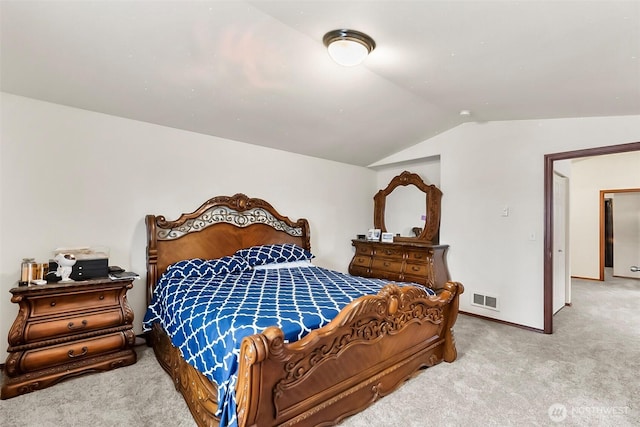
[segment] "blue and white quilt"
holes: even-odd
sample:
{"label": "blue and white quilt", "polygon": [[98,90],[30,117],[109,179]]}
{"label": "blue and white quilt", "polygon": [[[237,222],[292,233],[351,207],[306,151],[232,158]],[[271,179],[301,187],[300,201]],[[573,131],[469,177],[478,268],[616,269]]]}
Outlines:
{"label": "blue and white quilt", "polygon": [[[351,301],[361,296],[375,294],[389,281],[356,277],[314,266],[308,260],[285,264],[286,268],[262,269],[238,255],[215,260],[196,259],[178,262],[169,267],[155,287],[153,299],[144,318],[143,329],[149,331],[154,322],[159,322],[187,362],[218,385],[218,414],[221,427],[237,425],[235,394],[240,344],[244,337],[261,332],[268,326],[277,326],[283,330],[286,341],[297,341],[309,332],[328,323]],[[297,266],[301,262],[307,266]]]}

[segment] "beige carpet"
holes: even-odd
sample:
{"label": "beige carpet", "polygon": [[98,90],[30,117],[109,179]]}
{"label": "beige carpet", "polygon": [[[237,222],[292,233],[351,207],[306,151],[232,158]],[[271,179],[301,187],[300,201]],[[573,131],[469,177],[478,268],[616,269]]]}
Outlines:
{"label": "beige carpet", "polygon": [[[604,284],[591,281],[573,280],[573,306],[563,308],[554,318],[555,331],[554,335],[545,335],[468,316],[461,315],[455,328],[459,357],[453,364],[443,363],[425,371],[363,412],[344,420],[343,427],[399,426],[536,426],[559,425],[582,426],[640,426],[640,280],[612,280]],[[80,377],[40,391],[0,402],[0,427],[32,426],[195,426],[184,402],[155,360],[152,349],[138,347],[139,359],[138,364],[108,372]]]}

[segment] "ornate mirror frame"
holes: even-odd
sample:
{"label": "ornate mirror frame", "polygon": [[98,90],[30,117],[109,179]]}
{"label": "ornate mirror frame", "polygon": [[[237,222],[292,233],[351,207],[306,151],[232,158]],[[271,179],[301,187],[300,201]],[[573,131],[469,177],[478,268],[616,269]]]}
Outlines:
{"label": "ornate mirror frame", "polygon": [[381,229],[382,232],[386,232],[385,217],[386,198],[396,187],[403,186],[413,185],[425,193],[425,207],[426,216],[425,225],[418,237],[395,237],[394,240],[400,240],[413,241],[417,240],[431,242],[438,234],[440,223],[441,205],[442,191],[434,185],[427,185],[417,174],[405,171],[393,178],[385,189],[380,190],[374,197],[374,227]]}

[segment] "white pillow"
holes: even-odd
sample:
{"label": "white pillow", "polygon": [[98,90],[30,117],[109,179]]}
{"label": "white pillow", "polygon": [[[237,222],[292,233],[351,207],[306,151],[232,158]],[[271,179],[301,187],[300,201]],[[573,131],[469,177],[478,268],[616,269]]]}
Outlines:
{"label": "white pillow", "polygon": [[297,261],[286,262],[278,263],[274,263],[261,265],[257,265],[252,268],[255,270],[282,269],[285,268],[308,267],[314,266],[310,260],[299,260]]}

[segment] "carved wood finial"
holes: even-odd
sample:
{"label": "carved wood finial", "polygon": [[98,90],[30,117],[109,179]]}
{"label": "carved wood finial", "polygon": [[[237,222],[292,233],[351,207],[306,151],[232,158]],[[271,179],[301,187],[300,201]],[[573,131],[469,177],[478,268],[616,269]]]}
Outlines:
{"label": "carved wood finial", "polygon": [[398,299],[394,296],[392,296],[389,300],[387,313],[391,316],[395,314],[397,312],[399,303],[398,304]]}
{"label": "carved wood finial", "polygon": [[399,181],[405,185],[406,185],[410,182],[414,175],[417,175],[407,171],[403,171],[399,176]]}
{"label": "carved wood finial", "polygon": [[238,210],[242,211],[247,209],[250,203],[249,199],[245,194],[239,193],[231,197],[231,204],[235,205],[238,209]]}

